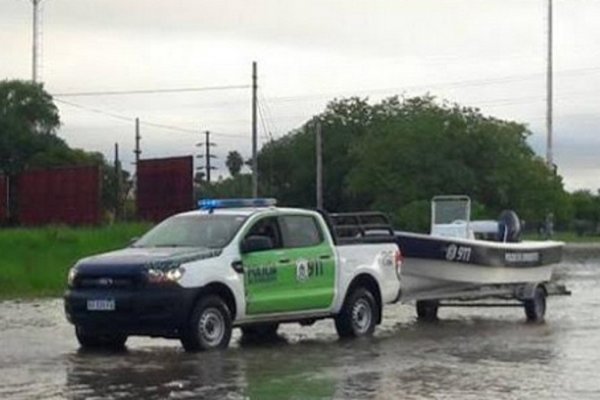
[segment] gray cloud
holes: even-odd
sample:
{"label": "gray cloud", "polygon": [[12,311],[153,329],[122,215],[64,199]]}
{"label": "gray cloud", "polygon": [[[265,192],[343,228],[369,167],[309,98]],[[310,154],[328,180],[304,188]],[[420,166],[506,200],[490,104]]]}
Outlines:
{"label": "gray cloud", "polygon": [[[393,94],[421,94],[427,91],[445,98],[481,108],[485,113],[530,124],[534,134],[530,143],[543,155],[545,28],[545,2],[537,0],[478,1],[474,0],[370,0],[345,1],[273,0],[180,0],[167,2],[162,0],[44,0],[44,39],[43,78],[50,92],[90,90],[194,86],[250,83],[250,61],[259,60],[259,81],[264,124],[260,126],[276,136],[286,133],[322,109],[332,97],[356,94],[376,99]],[[600,87],[600,51],[596,50],[600,32],[600,2],[583,1],[555,3],[556,137],[556,158],[570,188],[594,185],[600,164],[594,160],[599,120],[596,87]],[[249,90],[178,95],[72,98],[78,104],[193,130],[207,129],[237,135],[250,135]],[[0,43],[3,49],[0,67],[1,78],[28,78],[30,74],[30,2],[4,0],[0,5]],[[115,119],[62,105],[63,136],[75,145],[111,154],[114,141],[122,142],[123,154],[132,154],[131,127]],[[189,150],[195,137],[147,127],[147,154],[168,155]],[[247,153],[250,140],[223,137],[219,152],[237,148]]]}

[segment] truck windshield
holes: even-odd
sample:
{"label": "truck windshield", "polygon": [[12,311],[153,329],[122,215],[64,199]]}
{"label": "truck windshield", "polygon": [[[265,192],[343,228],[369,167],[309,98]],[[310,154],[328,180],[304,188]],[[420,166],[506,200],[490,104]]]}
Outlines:
{"label": "truck windshield", "polygon": [[245,216],[233,215],[185,215],[172,217],[162,222],[147,233],[141,238],[133,244],[133,247],[192,247],[215,248],[222,248],[228,244],[245,220]]}

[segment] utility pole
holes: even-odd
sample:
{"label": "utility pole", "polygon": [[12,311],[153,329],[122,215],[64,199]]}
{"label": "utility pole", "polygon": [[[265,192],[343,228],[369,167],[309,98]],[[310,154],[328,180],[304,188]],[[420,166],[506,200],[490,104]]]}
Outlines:
{"label": "utility pole", "polygon": [[138,181],[138,177],[140,156],[142,152],[140,146],[141,135],[140,134],[140,123],[139,118],[135,118],[135,148],[133,152],[135,156],[135,163],[134,188],[136,196],[137,198]]}
{"label": "utility pole", "polygon": [[315,132],[316,140],[315,144],[316,148],[316,201],[317,209],[323,209],[323,192],[322,169],[322,138],[321,121],[317,119],[315,126]]}
{"label": "utility pole", "polygon": [[204,169],[206,176],[206,180],[209,184],[211,181],[211,170],[217,169],[211,165],[211,159],[216,158],[217,155],[211,154],[210,148],[217,145],[210,141],[210,131],[204,131],[205,137],[205,143],[198,143],[195,145],[199,147],[201,146],[205,146],[205,155],[198,155],[197,158],[205,158],[205,167],[200,167],[197,169]]}
{"label": "utility pole", "polygon": [[137,170],[140,159],[140,156],[142,152],[140,146],[140,142],[141,138],[140,133],[140,123],[139,118],[135,118],[135,150],[133,151],[135,155],[135,159],[136,173],[137,175]]}
{"label": "utility pole", "polygon": [[32,53],[32,80],[34,83],[38,81],[39,77],[38,74],[38,70],[40,50],[40,10],[39,6],[42,0],[32,0],[33,8],[33,30]]}
{"label": "utility pole", "polygon": [[548,12],[547,43],[547,108],[546,119],[547,141],[547,147],[546,160],[548,167],[552,169],[554,168],[553,150],[553,64],[553,11],[552,0],[548,0]]}
{"label": "utility pole", "polygon": [[118,143],[115,143],[114,148],[114,159],[115,181],[115,206],[114,204],[115,210],[115,219],[118,220],[121,218],[121,210],[122,188],[122,182],[121,180],[122,176],[121,169],[121,165],[119,157],[119,147]]}
{"label": "utility pole", "polygon": [[255,60],[252,64],[252,196],[256,199],[258,196],[258,173],[257,150],[257,64]]}

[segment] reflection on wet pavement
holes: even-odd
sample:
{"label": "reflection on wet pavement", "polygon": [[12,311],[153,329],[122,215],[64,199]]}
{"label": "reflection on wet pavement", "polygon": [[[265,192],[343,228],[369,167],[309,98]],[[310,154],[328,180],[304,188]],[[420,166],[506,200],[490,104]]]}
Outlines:
{"label": "reflection on wet pavement", "polygon": [[0,303],[0,398],[30,399],[35,398],[100,399],[142,398],[147,399],[400,399],[528,399],[600,399],[600,382],[597,366],[600,361],[600,315],[596,310],[600,303],[600,260],[575,261],[559,266],[556,276],[565,282],[573,292],[573,296],[549,298],[547,320],[545,324],[527,324],[521,309],[442,309],[438,323],[422,324],[416,322],[413,307],[406,305],[389,307],[374,339],[338,341],[332,321],[321,321],[311,327],[283,325],[279,339],[264,343],[243,343],[236,331],[230,350],[222,352],[187,354],[181,350],[177,341],[139,338],[130,339],[127,350],[119,353],[92,353],[79,351],[70,325],[65,322],[61,300]]}

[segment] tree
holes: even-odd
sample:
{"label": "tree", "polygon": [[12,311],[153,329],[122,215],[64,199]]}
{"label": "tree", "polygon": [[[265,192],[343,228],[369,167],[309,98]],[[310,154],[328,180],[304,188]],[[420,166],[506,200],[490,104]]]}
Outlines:
{"label": "tree", "polygon": [[236,177],[240,172],[244,164],[244,161],[240,153],[236,151],[230,151],[227,156],[226,161],[226,165],[228,169],[231,176]]}
{"label": "tree", "polygon": [[[29,168],[46,168],[62,166],[95,165],[101,167],[102,177],[102,203],[104,209],[112,209],[119,200],[116,196],[116,188],[117,182],[114,167],[108,164],[101,153],[89,152],[79,149],[73,149],[62,139],[56,135],[60,122],[58,111],[50,96],[43,88],[41,84],[23,81],[0,81],[0,172],[10,176],[14,176]],[[128,174],[123,170],[122,180],[126,189],[130,184]],[[16,206],[11,203],[11,209]]]}
{"label": "tree", "polygon": [[596,233],[600,223],[600,193],[594,195],[590,190],[577,190],[570,195],[574,213],[573,229],[580,235],[587,233]]}
{"label": "tree", "polygon": [[42,85],[29,82],[15,80],[0,82],[0,169],[10,175],[18,172],[25,168],[35,157],[42,158],[40,154],[51,148],[57,153],[66,148],[66,144],[59,138],[55,136],[56,131],[60,125],[60,121],[57,109],[48,93],[44,91]]}
{"label": "tree", "polygon": [[259,166],[263,193],[277,197],[284,204],[314,207],[315,189],[315,141],[313,124],[314,118],[322,120],[324,167],[324,201],[326,209],[338,211],[361,209],[375,209],[387,212],[405,229],[426,229],[428,214],[425,209],[430,197],[439,194],[468,194],[480,205],[479,216],[495,218],[502,209],[514,209],[525,219],[532,222],[543,219],[548,212],[553,211],[558,220],[568,218],[569,202],[560,177],[548,169],[541,158],[536,156],[526,141],[530,133],[525,125],[483,115],[476,109],[437,101],[431,95],[403,99],[392,97],[372,105],[365,99],[355,98],[335,100],[328,105],[324,112],[305,123],[302,127],[264,146],[259,155]]}

